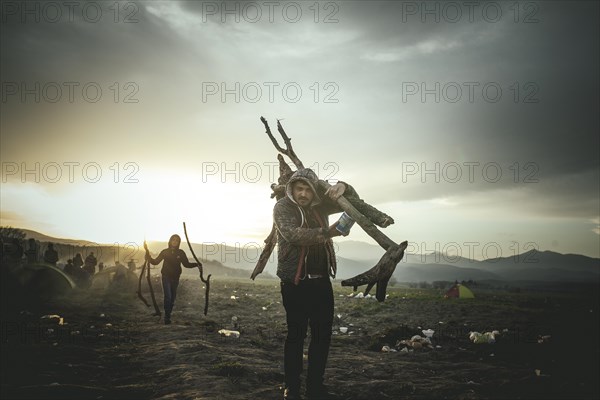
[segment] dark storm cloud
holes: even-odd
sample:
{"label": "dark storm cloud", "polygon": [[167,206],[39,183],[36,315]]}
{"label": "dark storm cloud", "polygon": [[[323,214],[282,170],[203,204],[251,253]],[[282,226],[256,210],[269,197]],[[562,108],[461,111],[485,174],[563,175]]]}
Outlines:
{"label": "dark storm cloud", "polygon": [[[372,54],[381,54],[427,42],[452,44],[448,49],[419,57],[405,57],[400,50],[398,59],[379,57],[380,62],[373,61],[373,75],[392,76],[395,69],[402,74],[400,81],[427,82],[430,88],[434,82],[498,82],[504,87],[504,99],[513,95],[508,86],[518,81],[522,96],[536,90],[537,103],[506,101],[495,104],[479,100],[465,106],[448,104],[446,108],[436,108],[431,96],[424,104],[401,104],[400,110],[407,107],[416,114],[426,112],[430,114],[420,122],[421,131],[400,133],[397,137],[409,142],[410,146],[389,147],[386,156],[427,163],[430,169],[436,161],[442,163],[472,161],[500,163],[505,169],[516,161],[522,166],[529,161],[538,166],[540,183],[528,187],[527,194],[542,201],[525,202],[524,206],[556,215],[598,215],[599,152],[599,128],[597,114],[599,107],[598,2],[537,2],[536,24],[515,23],[508,8],[512,3],[500,3],[507,17],[494,24],[480,19],[469,24],[464,17],[459,23],[433,22],[431,16],[422,24],[419,16],[402,16],[402,3],[378,2],[372,5],[354,2],[342,3],[345,23],[360,27],[362,35],[359,41],[362,50]],[[425,199],[435,197],[460,196],[479,191],[490,192],[500,189],[519,189],[509,177],[493,184],[481,178],[473,184],[464,181],[456,184],[430,182],[416,187],[403,185],[397,173],[393,180],[398,190],[381,198]],[[526,82],[534,83],[529,90],[523,90]],[[391,81],[391,85],[401,88],[400,83]],[[460,147],[460,157],[453,151]],[[409,71],[416,65],[419,71]]]}
{"label": "dark storm cloud", "polygon": [[[182,2],[174,4],[166,2],[138,2],[137,24],[113,23],[111,17],[93,25],[80,19],[72,23],[19,23],[14,21],[2,24],[2,80],[124,79],[141,73],[151,80],[165,82],[180,78],[194,68],[224,72],[220,79],[241,80],[245,73],[262,73],[261,80],[335,75],[342,90],[344,111],[326,116],[345,133],[327,129],[331,143],[348,141],[365,152],[354,152],[360,163],[347,162],[363,183],[360,189],[375,201],[421,200],[441,197],[489,195],[492,202],[496,193],[513,189],[520,192],[509,200],[551,215],[598,215],[599,143],[597,111],[599,107],[598,2],[478,2],[471,22],[469,12],[460,1],[462,17],[454,24],[442,16],[437,24],[429,14],[422,23],[420,12],[409,7],[445,9],[447,2],[334,2],[339,8],[335,23],[313,23],[312,2],[300,2],[304,15],[300,23],[288,23],[280,14],[285,2],[278,3],[272,23],[268,21],[265,2],[257,2],[264,14],[257,24],[245,21],[221,23],[219,14],[204,18],[207,4],[230,8],[243,7],[244,2]],[[402,182],[402,161],[428,164],[458,162],[499,163],[505,178],[492,184],[479,176],[475,182],[435,183]],[[482,85],[493,81],[503,87],[502,102],[482,101],[480,88],[474,103],[433,102],[429,96],[423,104],[416,95],[405,102],[401,99],[404,82],[440,83],[473,81]],[[537,165],[539,183],[514,182],[509,167],[517,161],[522,168],[528,162]],[[485,19],[482,11],[488,4],[491,17],[495,6],[502,8],[502,18],[493,23]],[[380,180],[369,179],[369,172],[359,169],[363,164],[375,165],[385,176]],[[17,103],[4,104],[3,116],[22,109]],[[520,91],[519,102],[511,101],[515,82]],[[109,17],[112,2],[98,2]],[[320,2],[321,20],[331,9],[324,9],[329,2]],[[533,92],[536,103],[523,103],[523,97]],[[217,104],[218,112],[229,112],[228,105]],[[513,20],[515,3],[519,8],[518,23]],[[237,132],[238,122],[231,122],[231,131]],[[178,108],[189,106],[187,102],[179,101]],[[300,126],[290,125],[291,131],[300,131]],[[380,190],[382,181],[391,189]],[[377,129],[367,130],[372,122]]]}

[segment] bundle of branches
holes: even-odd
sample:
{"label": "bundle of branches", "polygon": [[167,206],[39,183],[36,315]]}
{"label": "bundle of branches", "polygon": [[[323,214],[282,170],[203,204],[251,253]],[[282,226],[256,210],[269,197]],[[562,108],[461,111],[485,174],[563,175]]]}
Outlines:
{"label": "bundle of branches", "polygon": [[[408,245],[407,241],[397,244],[379,230],[375,225],[385,228],[395,222],[392,218],[364,201],[357,196],[340,196],[337,201],[340,207],[355,220],[358,225],[382,247],[386,252],[375,266],[367,271],[352,278],[342,281],[342,286],[352,286],[355,292],[359,286],[366,285],[365,296],[369,293],[373,286],[377,284],[376,293],[376,299],[381,302],[385,301],[387,285],[399,261],[403,258],[404,252]],[[266,132],[278,152],[279,169],[280,175],[277,184],[271,184],[272,193],[270,198],[274,197],[278,200],[285,196],[285,187],[293,172],[284,159],[282,154],[287,156],[299,170],[305,168],[303,164],[294,151],[290,140],[278,119],[277,124],[278,130],[285,144],[285,148],[281,147],[273,135],[265,118],[261,117],[261,121],[265,125]],[[256,266],[251,276],[253,280],[263,271],[270,256],[277,242],[277,232],[274,225],[265,242],[265,246],[260,256]],[[325,192],[330,186],[328,182],[320,180],[317,190],[319,195]]]}

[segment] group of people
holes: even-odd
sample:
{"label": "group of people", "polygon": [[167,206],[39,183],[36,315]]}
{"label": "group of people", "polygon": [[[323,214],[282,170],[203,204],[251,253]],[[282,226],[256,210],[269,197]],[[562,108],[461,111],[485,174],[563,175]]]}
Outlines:
{"label": "group of people", "polygon": [[[9,243],[2,244],[2,259],[14,265],[21,265],[21,263],[25,261],[29,264],[34,264],[39,262],[39,243],[33,238],[28,239],[28,248],[25,249],[18,238],[12,238]],[[42,259],[45,263],[56,266],[59,259],[58,253],[54,247],[53,243],[49,243],[47,248],[44,253]]]}
{"label": "group of people", "polygon": [[99,272],[103,271],[104,265],[101,261],[98,265],[97,259],[92,251],[86,258],[84,261],[80,253],[77,253],[73,259],[68,259],[63,271],[75,280],[78,284],[85,286],[89,283],[91,279],[96,272],[96,264],[99,268]]}
{"label": "group of people", "polygon": [[[336,200],[344,194],[356,195],[354,189],[343,181],[332,186],[320,197],[317,192],[318,178],[311,169],[300,169],[292,175],[286,186],[286,195],[275,204],[273,211],[273,220],[278,236],[278,256],[277,275],[280,279],[282,302],[286,313],[287,331],[284,347],[284,378],[285,382],[284,399],[292,400],[302,398],[300,394],[304,344],[309,327],[311,336],[308,352],[308,366],[306,382],[306,396],[312,399],[331,398],[323,383],[331,340],[334,308],[334,298],[330,278],[335,278],[336,262],[331,238],[343,234],[337,229],[337,223],[329,225],[328,216],[342,211]],[[164,262],[161,270],[164,299],[165,324],[170,324],[183,264],[187,268],[202,268],[202,263],[191,263],[180,246],[182,238],[175,234],[170,237],[167,248],[162,250],[155,259],[146,251],[146,261],[154,265]],[[63,271],[79,282],[89,282],[96,271],[97,259],[92,252],[84,260],[78,252],[75,257],[68,260]],[[50,243],[44,255],[44,261],[55,266],[59,255]],[[104,266],[100,262],[100,272]]]}

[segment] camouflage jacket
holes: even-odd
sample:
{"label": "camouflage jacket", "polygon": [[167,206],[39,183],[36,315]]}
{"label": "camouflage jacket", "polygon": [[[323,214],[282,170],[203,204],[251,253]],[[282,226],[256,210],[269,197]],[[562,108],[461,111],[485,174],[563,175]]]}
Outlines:
{"label": "camouflage jacket", "polygon": [[[338,204],[317,191],[318,179],[315,173],[309,169],[295,171],[286,186],[286,196],[279,200],[274,207],[273,218],[278,236],[278,261],[277,274],[281,281],[298,284],[306,276],[305,265],[309,246],[321,243],[325,245],[327,257],[329,275],[334,279],[336,272],[336,260],[331,238],[329,236],[329,222],[328,215],[343,211]],[[292,194],[293,182],[301,180],[310,186],[315,194],[309,208],[300,207],[294,200]],[[306,212],[313,213],[321,228],[309,228],[306,219]],[[346,187],[344,195],[355,195],[354,189],[349,185],[343,182]]]}

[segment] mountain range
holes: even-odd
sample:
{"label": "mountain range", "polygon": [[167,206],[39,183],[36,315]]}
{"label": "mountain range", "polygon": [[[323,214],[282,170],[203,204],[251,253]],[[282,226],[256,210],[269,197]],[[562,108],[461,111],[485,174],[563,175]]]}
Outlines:
{"label": "mountain range", "polygon": [[[471,280],[480,281],[493,280],[497,281],[586,282],[598,282],[600,277],[600,259],[574,254],[565,254],[549,251],[531,250],[515,256],[493,258],[482,261],[435,252],[424,254],[406,254],[395,270],[394,276],[398,281],[405,282]],[[248,276],[253,269],[262,249],[257,243],[234,247],[216,243],[192,243],[194,251],[207,267],[209,273],[219,274],[224,273],[230,276]],[[352,277],[373,267],[384,253],[383,249],[375,245],[358,241],[340,241],[334,243],[338,264],[338,278],[343,279]],[[34,231],[24,230],[28,238],[33,238],[41,242],[52,242],[58,245],[84,249],[96,248],[102,251],[103,248],[111,248],[112,252],[104,252],[108,262],[115,259],[115,245],[101,245],[84,240],[54,238]],[[140,264],[143,259],[142,249],[122,246],[122,254],[135,259]],[[274,276],[276,272],[277,256],[276,248],[265,267],[265,276]],[[167,242],[148,242],[149,250],[155,254],[167,247]],[[191,256],[185,243],[182,248]]]}

